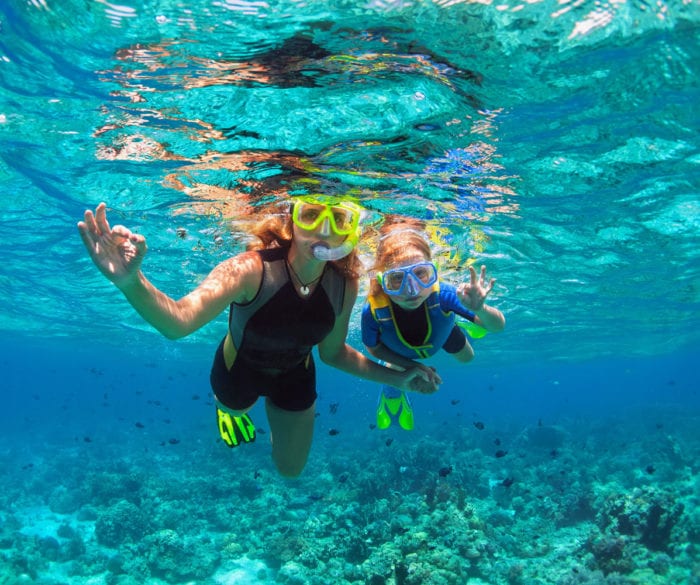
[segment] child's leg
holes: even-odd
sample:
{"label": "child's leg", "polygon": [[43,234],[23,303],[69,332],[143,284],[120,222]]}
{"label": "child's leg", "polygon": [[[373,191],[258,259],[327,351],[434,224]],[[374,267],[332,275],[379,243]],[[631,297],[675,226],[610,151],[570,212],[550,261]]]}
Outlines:
{"label": "child's leg", "polygon": [[471,361],[474,357],[475,353],[468,339],[465,338],[465,344],[463,348],[458,352],[453,354],[455,358],[461,363],[466,363]]}

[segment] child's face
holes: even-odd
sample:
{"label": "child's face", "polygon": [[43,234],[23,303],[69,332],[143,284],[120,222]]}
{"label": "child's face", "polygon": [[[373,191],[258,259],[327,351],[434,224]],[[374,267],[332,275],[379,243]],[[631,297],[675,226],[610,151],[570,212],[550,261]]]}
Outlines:
{"label": "child's face", "polygon": [[[390,296],[391,300],[400,307],[406,310],[414,310],[421,306],[430,295],[432,291],[432,287],[428,287],[424,288],[415,282],[415,277],[410,273],[403,278],[410,279],[414,279],[413,286],[404,286],[400,294]],[[430,263],[430,260],[423,254],[417,251],[415,252],[408,251],[386,265],[384,271],[385,279],[388,272],[422,263]]]}

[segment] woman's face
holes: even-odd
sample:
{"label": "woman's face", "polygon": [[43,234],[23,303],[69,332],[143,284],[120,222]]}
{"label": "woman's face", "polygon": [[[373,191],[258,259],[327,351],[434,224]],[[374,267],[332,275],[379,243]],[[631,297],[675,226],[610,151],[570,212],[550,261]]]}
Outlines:
{"label": "woman's face", "polygon": [[[401,294],[395,295],[391,295],[390,298],[395,304],[406,310],[414,310],[421,306],[430,295],[432,291],[432,287],[424,288],[413,281],[414,286],[404,286]],[[392,270],[400,269],[420,263],[429,263],[430,259],[425,256],[421,251],[409,251],[398,256],[385,265],[383,273],[385,278],[387,273]],[[410,273],[403,278],[414,279],[413,275]]]}

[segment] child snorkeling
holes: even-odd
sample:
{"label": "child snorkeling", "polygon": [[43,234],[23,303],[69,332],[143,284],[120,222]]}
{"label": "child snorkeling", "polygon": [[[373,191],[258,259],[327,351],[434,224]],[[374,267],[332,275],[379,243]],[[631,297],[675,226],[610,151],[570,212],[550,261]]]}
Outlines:
{"label": "child snorkeling", "polygon": [[[377,276],[371,280],[368,299],[362,310],[362,340],[370,354],[383,362],[404,369],[422,367],[428,376],[437,383],[441,381],[435,370],[414,361],[432,356],[441,349],[453,355],[458,362],[465,363],[473,359],[474,351],[470,343],[470,337],[480,337],[488,331],[496,332],[505,328],[505,318],[500,311],[485,304],[485,300],[496,282],[495,278],[487,279],[485,266],[481,266],[479,275],[470,265],[470,280],[457,286],[439,280],[437,267],[432,260],[431,248],[420,222],[404,222],[384,224],[381,230],[374,268]],[[376,420],[378,428],[386,429],[395,421],[406,431],[414,428],[414,419],[411,405],[404,390],[385,384],[380,392]],[[467,322],[457,322],[456,315],[465,318]],[[472,336],[463,330],[472,328]]]}

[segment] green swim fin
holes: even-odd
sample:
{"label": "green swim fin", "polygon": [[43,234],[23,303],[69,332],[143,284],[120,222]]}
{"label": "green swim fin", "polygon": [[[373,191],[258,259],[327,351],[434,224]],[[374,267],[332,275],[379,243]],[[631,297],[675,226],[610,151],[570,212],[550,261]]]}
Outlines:
{"label": "green swim fin", "polygon": [[414,427],[414,420],[412,407],[406,393],[395,388],[391,388],[390,394],[400,393],[398,396],[387,396],[386,387],[381,390],[376,416],[377,427],[383,430],[389,428],[393,422],[397,422],[403,430],[412,430]]}
{"label": "green swim fin", "polygon": [[482,338],[488,333],[487,329],[477,324],[467,320],[459,320],[456,324],[461,328],[473,339],[477,339]]}
{"label": "green swim fin", "polygon": [[254,442],[256,437],[255,426],[250,417],[246,414],[235,416],[228,413],[222,410],[217,406],[217,421],[220,437],[228,447],[232,448],[237,446],[242,443],[247,443]]}

